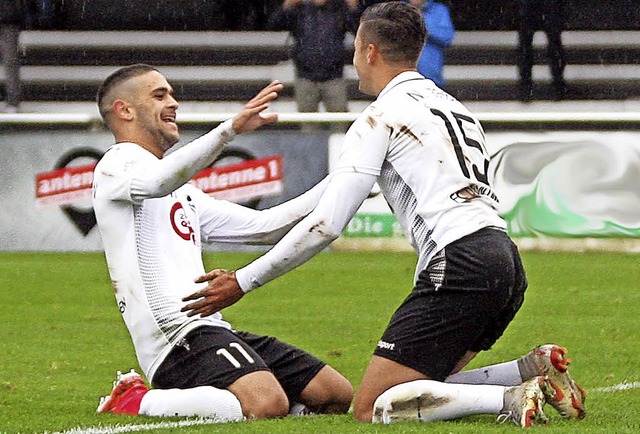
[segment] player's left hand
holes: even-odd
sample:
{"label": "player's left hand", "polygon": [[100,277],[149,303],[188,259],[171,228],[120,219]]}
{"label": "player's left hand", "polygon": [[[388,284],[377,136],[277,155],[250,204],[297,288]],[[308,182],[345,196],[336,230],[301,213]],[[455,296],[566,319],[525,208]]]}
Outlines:
{"label": "player's left hand", "polygon": [[186,312],[189,317],[197,315],[204,317],[214,314],[220,310],[233,304],[242,298],[245,294],[240,287],[235,277],[235,271],[215,269],[202,276],[198,277],[195,281],[197,283],[209,282],[208,286],[202,290],[196,292],[182,299],[184,302],[198,300],[183,307],[181,311]]}
{"label": "player's left hand", "polygon": [[278,116],[276,113],[264,113],[268,109],[270,103],[278,97],[283,88],[283,84],[279,80],[274,80],[249,101],[245,105],[243,109],[232,119],[232,129],[238,134],[252,131],[264,125],[278,121]]}

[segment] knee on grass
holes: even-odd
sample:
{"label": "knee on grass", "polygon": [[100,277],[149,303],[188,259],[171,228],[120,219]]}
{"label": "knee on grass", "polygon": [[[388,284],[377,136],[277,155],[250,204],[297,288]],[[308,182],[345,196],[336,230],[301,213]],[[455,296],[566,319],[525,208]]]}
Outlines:
{"label": "knee on grass", "polygon": [[289,408],[289,401],[283,390],[277,390],[269,393],[261,393],[251,394],[248,396],[244,396],[239,399],[241,404],[243,414],[248,419],[258,419],[284,417],[288,414]]}

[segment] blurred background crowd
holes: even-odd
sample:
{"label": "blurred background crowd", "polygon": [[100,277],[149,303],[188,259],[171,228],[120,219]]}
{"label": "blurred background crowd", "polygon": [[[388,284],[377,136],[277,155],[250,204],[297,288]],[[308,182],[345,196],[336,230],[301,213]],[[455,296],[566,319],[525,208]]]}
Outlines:
{"label": "blurred background crowd", "polygon": [[[80,30],[266,30],[269,16],[282,5],[283,0],[69,0],[0,0],[0,20],[18,21],[27,28]],[[640,2],[636,0],[551,0],[556,3],[562,3],[567,14],[567,29],[584,30],[624,29],[635,30],[640,24]],[[453,21],[459,30],[513,30],[517,27],[519,0],[486,0],[482,2],[473,2],[458,0],[444,0],[440,2],[450,7]],[[357,0],[363,7],[385,0]],[[543,0],[534,0],[539,3]]]}
{"label": "blurred background crowd", "polygon": [[[510,100],[528,102],[538,99],[547,100],[625,98],[636,95],[637,46],[628,38],[640,29],[640,0],[487,0],[480,2],[449,0],[399,0],[412,3],[422,11],[430,35],[418,65],[418,71],[461,100]],[[287,55],[294,65],[295,81],[293,85],[298,112],[316,112],[322,103],[327,111],[338,112],[348,111],[348,101],[362,97],[345,78],[344,66],[350,63],[350,43],[361,12],[369,5],[387,0],[0,0],[0,39],[3,67],[0,71],[0,112],[15,112],[24,98],[35,100],[48,99],[55,83],[43,83],[37,69],[26,71],[23,67],[54,66],[105,66],[127,60],[111,58],[105,53],[83,51],[63,57],[55,43],[43,46],[40,54],[19,38],[22,31],[156,31],[160,32],[209,31],[250,33],[264,31],[263,40],[271,39],[270,31],[288,32]],[[251,64],[251,59],[225,57],[218,53],[203,57],[176,50],[162,59],[150,57],[144,61],[166,65]],[[235,99],[237,87],[227,87],[214,94],[204,83],[197,93],[197,99]],[[62,97],[67,100],[84,99],[79,93],[80,86],[64,85]],[[549,77],[533,73],[536,64],[548,64]],[[538,31],[545,32],[544,48],[533,36]],[[273,57],[253,64],[274,64],[284,59]],[[564,33],[575,32],[566,47]],[[601,80],[601,87],[594,87],[593,79]],[[568,64],[570,80],[567,84],[565,69]]]}

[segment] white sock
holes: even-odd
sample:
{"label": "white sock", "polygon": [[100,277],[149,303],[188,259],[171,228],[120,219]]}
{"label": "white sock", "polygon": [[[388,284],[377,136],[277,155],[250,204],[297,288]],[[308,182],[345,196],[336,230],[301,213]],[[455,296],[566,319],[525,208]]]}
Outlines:
{"label": "white sock", "polygon": [[469,384],[478,385],[482,384],[489,385],[513,386],[521,384],[523,381],[517,360],[507,362],[471,370],[461,371],[446,378],[444,382],[449,383]]}
{"label": "white sock", "polygon": [[411,402],[412,398],[419,398],[420,403],[408,411],[415,411],[419,420],[425,422],[456,419],[464,416],[476,414],[499,414],[503,408],[503,403],[505,387],[492,385],[478,385],[452,384],[429,380],[417,380],[411,382],[400,384],[389,389],[378,397],[374,405],[374,409],[381,407],[388,409],[389,418],[385,421],[383,416],[382,423],[388,423],[393,420],[393,408],[406,414],[407,406],[400,403]]}
{"label": "white sock", "polygon": [[304,416],[313,414],[308,407],[304,404],[300,403],[296,403],[294,402],[291,406],[290,411],[289,409],[288,415],[293,416]]}
{"label": "white sock", "polygon": [[226,421],[238,421],[244,419],[240,402],[234,394],[224,389],[220,389],[210,386],[203,386],[187,389],[150,389],[141,400],[139,415],[167,417],[176,416],[195,416],[220,419]]}

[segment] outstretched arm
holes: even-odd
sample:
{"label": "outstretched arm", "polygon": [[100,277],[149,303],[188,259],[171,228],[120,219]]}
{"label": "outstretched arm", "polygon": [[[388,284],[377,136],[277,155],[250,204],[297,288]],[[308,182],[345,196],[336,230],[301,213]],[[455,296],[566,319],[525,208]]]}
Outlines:
{"label": "outstretched arm", "polygon": [[136,170],[131,178],[130,189],[131,200],[138,202],[144,199],[154,197],[163,197],[187,182],[198,172],[212,163],[227,143],[231,141],[236,135],[255,130],[264,125],[277,121],[277,114],[264,114],[271,101],[277,98],[284,86],[278,81],[274,81],[264,88],[253,98],[246,105],[236,116],[222,124],[213,130],[163,158],[153,162],[151,167],[147,167],[143,170]]}
{"label": "outstretched arm", "polygon": [[198,206],[201,234],[202,240],[207,243],[220,242],[251,244],[275,244],[297,223],[315,208],[327,186],[331,175],[329,175],[308,191],[292,199],[271,208],[260,210],[255,210],[227,201],[214,199],[199,190],[194,189],[193,196],[201,198],[202,205]]}
{"label": "outstretched arm", "polygon": [[244,292],[248,292],[298,267],[321,251],[339,236],[370,192],[377,178],[373,175],[354,172],[335,173],[314,211],[293,228],[276,246],[267,253],[246,266],[237,271],[238,283]]}
{"label": "outstretched arm", "polygon": [[236,302],[243,297],[245,293],[258,287],[280,276],[304,263],[327,246],[338,237],[369,193],[376,179],[374,175],[352,172],[335,173],[315,209],[288,232],[274,248],[253,262],[235,272],[224,270],[214,270],[196,279],[198,283],[209,281],[209,285],[204,289],[184,298],[184,301],[194,301],[184,307],[181,311],[187,311],[189,316],[198,315],[205,316],[210,315]]}
{"label": "outstretched arm", "polygon": [[199,283],[209,281],[209,285],[203,290],[186,297],[183,301],[192,301],[181,310],[187,311],[189,316],[198,315],[207,316],[238,301],[246,293],[280,276],[304,263],[327,246],[338,237],[370,192],[380,173],[382,165],[387,154],[389,135],[388,123],[383,121],[381,112],[370,106],[354,123],[347,133],[337,168],[333,174],[326,189],[314,210],[296,225],[267,253],[236,272],[217,269],[197,279]]}

